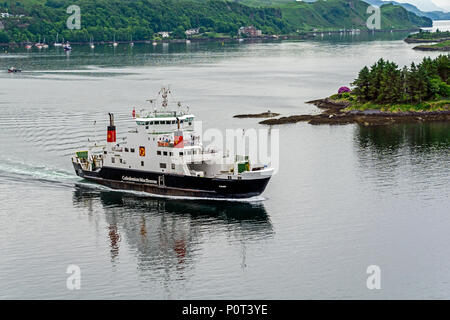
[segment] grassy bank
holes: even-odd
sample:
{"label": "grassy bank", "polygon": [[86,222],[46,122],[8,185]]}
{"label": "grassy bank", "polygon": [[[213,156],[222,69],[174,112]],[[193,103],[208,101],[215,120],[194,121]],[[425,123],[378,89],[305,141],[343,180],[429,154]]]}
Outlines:
{"label": "grassy bank", "polygon": [[341,110],[345,112],[353,110],[361,111],[370,110],[377,110],[383,112],[399,113],[400,112],[431,112],[450,111],[450,98],[444,98],[427,101],[413,103],[383,104],[379,104],[372,102],[368,102],[362,103],[357,101],[357,97],[352,94],[347,93],[345,94],[336,94],[330,97],[329,98],[330,102],[339,103],[348,103],[348,106]]}
{"label": "grassy bank", "polygon": [[420,45],[413,48],[413,49],[417,50],[426,51],[450,51],[450,40],[446,40],[448,41],[439,42],[435,44],[429,45]]}

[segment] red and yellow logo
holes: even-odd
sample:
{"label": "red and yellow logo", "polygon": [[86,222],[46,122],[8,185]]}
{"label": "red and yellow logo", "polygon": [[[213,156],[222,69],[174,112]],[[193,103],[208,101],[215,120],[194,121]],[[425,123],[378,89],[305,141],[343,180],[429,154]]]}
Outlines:
{"label": "red and yellow logo", "polygon": [[143,157],[145,156],[145,147],[141,146],[139,148],[139,155]]}

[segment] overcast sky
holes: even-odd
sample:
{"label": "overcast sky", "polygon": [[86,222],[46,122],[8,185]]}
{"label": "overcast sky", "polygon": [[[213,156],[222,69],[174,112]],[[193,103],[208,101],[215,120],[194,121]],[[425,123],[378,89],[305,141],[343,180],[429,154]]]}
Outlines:
{"label": "overcast sky", "polygon": [[443,9],[447,11],[450,11],[450,0],[396,0],[399,2],[410,3],[417,6],[420,9],[424,11],[428,11],[441,10]]}

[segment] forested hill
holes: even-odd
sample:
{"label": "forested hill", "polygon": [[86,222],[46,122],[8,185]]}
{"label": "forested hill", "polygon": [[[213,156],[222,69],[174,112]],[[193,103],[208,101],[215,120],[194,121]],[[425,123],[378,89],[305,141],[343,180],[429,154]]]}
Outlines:
{"label": "forested hill", "polygon": [[[183,38],[185,29],[198,28],[207,35],[235,36],[240,26],[254,25],[265,34],[291,34],[315,29],[322,30],[334,30],[342,28],[354,28],[365,29],[366,20],[369,16],[366,12],[368,4],[358,0],[332,0],[309,3],[296,2],[275,4],[267,6],[250,6],[235,1],[213,0],[19,0],[0,0],[0,12],[12,14],[12,16],[0,18],[0,42],[13,42],[36,41],[45,37],[48,43],[54,41],[57,34],[66,40],[73,41],[89,41],[91,36],[97,41],[111,41],[115,35],[117,41],[138,40],[150,40],[156,32],[171,31],[172,38]],[[382,7],[382,28],[408,29],[431,25],[431,20],[419,17],[398,6],[387,5]],[[66,21],[69,16],[66,12],[67,7],[75,4],[81,8],[81,30],[67,30]]]}

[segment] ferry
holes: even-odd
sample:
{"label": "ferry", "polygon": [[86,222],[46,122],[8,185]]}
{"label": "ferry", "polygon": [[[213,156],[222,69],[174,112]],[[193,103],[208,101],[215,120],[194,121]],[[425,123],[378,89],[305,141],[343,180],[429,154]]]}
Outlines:
{"label": "ferry", "polygon": [[[194,115],[178,101],[176,110],[170,110],[168,98],[170,90],[162,88],[157,99],[148,100],[153,104],[153,109],[149,111],[142,110],[138,112],[133,108],[132,115],[136,126],[118,141],[113,113],[109,113],[106,144],[100,145],[95,144],[88,148],[77,152],[72,158],[73,166],[77,175],[89,181],[115,189],[130,190],[144,192],[157,196],[170,197],[221,199],[245,199],[259,196],[265,189],[274,171],[270,164],[258,165],[252,163],[248,156],[242,155],[232,157],[228,154],[212,148],[205,148],[202,143],[200,137],[194,130]],[[161,100],[160,105],[156,102]]]}

